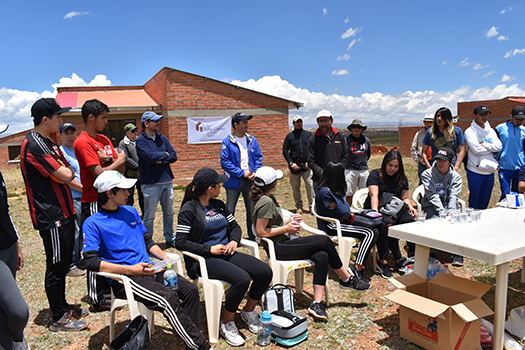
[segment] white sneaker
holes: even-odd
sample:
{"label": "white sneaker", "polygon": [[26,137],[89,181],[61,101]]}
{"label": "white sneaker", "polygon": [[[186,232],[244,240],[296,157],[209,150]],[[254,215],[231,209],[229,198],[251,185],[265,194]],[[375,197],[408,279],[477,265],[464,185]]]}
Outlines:
{"label": "white sneaker", "polygon": [[245,312],[243,308],[240,313],[241,318],[247,325],[250,332],[256,334],[258,333],[260,326],[260,322],[259,317],[255,311],[249,312]]}
{"label": "white sneaker", "polygon": [[25,337],[24,337],[21,342],[17,342],[13,341],[13,350],[30,350],[30,348],[28,344],[26,342]]}
{"label": "white sneaker", "polygon": [[235,347],[244,345],[245,341],[244,340],[239,333],[234,321],[232,321],[226,324],[225,324],[221,322],[220,327],[220,332],[228,344]]}

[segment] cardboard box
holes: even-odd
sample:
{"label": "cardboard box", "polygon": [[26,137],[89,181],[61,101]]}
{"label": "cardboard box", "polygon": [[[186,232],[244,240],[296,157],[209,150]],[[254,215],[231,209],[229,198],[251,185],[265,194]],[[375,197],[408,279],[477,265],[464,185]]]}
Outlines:
{"label": "cardboard box", "polygon": [[440,273],[429,282],[413,273],[389,280],[399,288],[385,298],[399,304],[400,332],[403,338],[426,349],[433,350],[456,350],[463,349],[467,350],[481,349],[480,342],[480,318],[493,314],[492,310],[480,299],[492,286],[482,283],[454,276],[450,274]]}

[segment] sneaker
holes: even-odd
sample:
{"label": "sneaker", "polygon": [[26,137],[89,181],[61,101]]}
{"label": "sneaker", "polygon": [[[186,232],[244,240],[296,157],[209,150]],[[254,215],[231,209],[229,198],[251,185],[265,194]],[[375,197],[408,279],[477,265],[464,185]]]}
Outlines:
{"label": "sneaker", "polygon": [[89,315],[89,310],[86,308],[76,308],[75,306],[71,305],[68,307],[72,314],[72,315],[78,319],[84,318],[85,317]]}
{"label": "sneaker", "polygon": [[382,277],[387,279],[393,277],[393,275],[391,271],[390,270],[390,266],[386,263],[381,263],[379,260],[377,263],[378,268],[379,267],[381,274]]}
{"label": "sneaker", "polygon": [[360,279],[365,281],[366,282],[370,282],[368,279],[364,278],[363,274],[363,270],[358,270],[355,265],[351,265],[348,269],[349,273],[353,276]]}
{"label": "sneaker", "polygon": [[97,303],[92,305],[95,310],[95,312],[98,312],[109,311],[111,307],[111,301],[107,299],[103,299]]}
{"label": "sneaker", "polygon": [[328,320],[328,316],[326,312],[326,305],[323,300],[319,302],[312,302],[308,308],[308,312],[316,318],[318,319],[327,321]]}
{"label": "sneaker", "polygon": [[25,336],[22,340],[23,341],[17,342],[13,341],[12,344],[13,344],[12,346],[13,350],[30,350],[30,347],[26,342]]}
{"label": "sneaker", "polygon": [[343,289],[350,289],[355,291],[359,291],[359,292],[368,290],[370,286],[369,282],[366,281],[362,279],[353,276],[349,276],[351,277],[346,282],[341,279],[339,279],[339,287]]}
{"label": "sneaker", "polygon": [[244,345],[245,341],[244,340],[239,333],[234,321],[228,322],[230,323],[225,324],[221,322],[220,327],[220,333],[224,338],[228,344],[235,347]]}
{"label": "sneaker", "polygon": [[463,256],[455,255],[454,256],[452,260],[452,265],[455,266],[463,266],[464,264]]}
{"label": "sneaker", "polygon": [[399,271],[401,269],[407,266],[408,265],[407,261],[410,259],[406,259],[402,258],[401,259],[395,262],[395,269]]}
{"label": "sneaker", "polygon": [[79,269],[79,268],[75,266],[69,270],[66,275],[70,277],[77,277],[85,275],[86,271],[84,270]]}
{"label": "sneaker", "polygon": [[52,322],[49,328],[52,331],[79,331],[86,328],[89,324],[85,321],[81,321],[76,318],[71,312],[66,312],[59,321],[52,321]]}
{"label": "sneaker", "polygon": [[256,334],[258,333],[260,326],[260,321],[258,316],[256,312],[255,311],[249,312],[245,312],[243,308],[240,313],[241,318],[246,324],[247,325],[250,332]]}

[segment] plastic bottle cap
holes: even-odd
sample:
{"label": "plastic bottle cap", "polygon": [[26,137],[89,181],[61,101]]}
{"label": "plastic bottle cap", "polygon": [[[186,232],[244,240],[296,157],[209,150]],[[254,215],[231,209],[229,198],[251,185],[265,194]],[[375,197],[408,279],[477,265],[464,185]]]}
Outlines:
{"label": "plastic bottle cap", "polygon": [[167,269],[172,269],[172,264],[170,263],[167,264]]}
{"label": "plastic bottle cap", "polygon": [[267,311],[269,310],[264,310],[261,315],[261,321],[264,322],[271,322],[272,319],[271,314]]}
{"label": "plastic bottle cap", "polygon": [[409,268],[413,268],[414,267],[410,264],[406,266]]}

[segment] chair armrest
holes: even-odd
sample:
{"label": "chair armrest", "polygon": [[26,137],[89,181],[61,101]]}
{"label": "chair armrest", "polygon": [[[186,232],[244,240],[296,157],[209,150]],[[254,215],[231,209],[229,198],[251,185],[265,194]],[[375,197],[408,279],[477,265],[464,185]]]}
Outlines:
{"label": "chair armrest", "polygon": [[179,260],[178,261],[175,265],[174,268],[175,268],[175,272],[180,275],[183,276],[184,272],[183,273],[182,259],[179,254],[175,253],[173,253],[165,252],[168,257],[170,258],[174,258],[175,256],[179,256]]}
{"label": "chair armrest", "polygon": [[134,295],[131,288],[130,278],[124,275],[106,272],[94,272],[98,275],[115,280],[124,285],[125,292],[127,301],[129,302],[130,301],[134,302],[135,300]]}
{"label": "chair armrest", "polygon": [[259,246],[256,242],[246,239],[241,239],[239,246],[245,247],[249,249],[251,251],[251,255],[260,260]]}
{"label": "chair armrest", "polygon": [[259,239],[265,241],[268,245],[268,250],[270,261],[270,263],[277,261],[275,250],[275,248],[273,240],[270,239],[265,237],[263,237]]}
{"label": "chair armrest", "polygon": [[208,281],[209,279],[207,271],[205,259],[201,256],[187,251],[181,251],[182,254],[190,257],[198,261],[199,263],[201,274],[201,278],[204,280]]}

